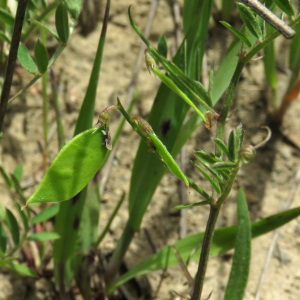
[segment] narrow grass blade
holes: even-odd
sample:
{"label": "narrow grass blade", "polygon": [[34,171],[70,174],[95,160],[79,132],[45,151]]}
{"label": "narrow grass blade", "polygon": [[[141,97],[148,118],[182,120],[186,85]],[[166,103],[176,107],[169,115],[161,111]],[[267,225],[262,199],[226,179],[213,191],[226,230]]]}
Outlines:
{"label": "narrow grass blade", "polygon": [[251,43],[248,38],[233,27],[229,24],[227,22],[221,21],[219,22],[229,30],[237,37],[249,47],[253,46],[251,44]]}
{"label": "narrow grass blade", "polygon": [[20,233],[19,226],[15,217],[11,211],[7,208],[6,209],[6,218],[7,224],[11,233],[13,241],[15,245],[18,245],[20,240]]}
{"label": "narrow grass blade", "polygon": [[229,170],[234,168],[238,165],[236,163],[230,162],[218,162],[220,163],[216,163],[211,166],[212,169],[217,170],[228,170],[229,173]]}
{"label": "narrow grass blade", "polygon": [[[177,264],[177,260],[174,254],[169,252],[169,246],[163,249],[156,254],[138,264],[114,282],[110,288],[110,293],[119,286],[123,284],[132,278],[146,274],[152,271],[163,269],[167,267],[171,267]],[[276,214],[251,224],[251,229],[252,239],[256,238],[273,230],[282,226],[300,215],[300,207],[288,210],[282,213]],[[211,256],[216,256],[224,253],[234,247],[237,231],[237,226],[222,228],[215,230],[210,253]],[[200,234],[193,235],[179,241],[175,244],[181,256],[184,261],[188,258],[191,252],[203,241],[204,233],[198,233]],[[194,261],[199,260],[200,254],[200,250],[193,258]]]}
{"label": "narrow grass blade", "polygon": [[41,242],[55,240],[60,239],[60,237],[57,233],[53,232],[43,232],[39,233],[33,234],[27,237],[27,240],[30,241]]}
{"label": "narrow grass blade", "polygon": [[10,44],[11,42],[11,41],[1,30],[0,33],[0,40],[2,40],[2,41],[7,43]]}
{"label": "narrow grass blade", "polygon": [[238,209],[238,220],[237,231],[235,241],[235,249],[230,275],[226,289],[225,293],[224,300],[229,300],[233,299],[238,300],[243,300],[244,294],[247,284],[250,266],[251,252],[251,226],[248,209],[247,202],[243,190],[239,190],[237,201]]}
{"label": "narrow grass blade", "polygon": [[21,218],[24,228],[24,229],[26,233],[28,232],[30,228],[29,227],[27,216],[25,214],[23,210],[21,210],[21,208],[19,204],[17,203],[15,203],[15,207],[16,207]]}
{"label": "narrow grass blade", "polygon": [[6,252],[7,242],[7,236],[3,226],[1,222],[0,223],[0,249],[2,254],[4,254]]}
{"label": "narrow grass blade", "polygon": [[7,174],[4,169],[0,166],[0,172],[6,184],[9,188],[13,187],[13,182],[12,182]]}
{"label": "narrow grass blade", "polygon": [[57,215],[57,214],[59,211],[59,204],[55,204],[43,210],[38,214],[31,219],[31,223],[32,225],[43,222],[52,218]]}
{"label": "narrow grass blade", "polygon": [[125,193],[123,193],[122,196],[118,202],[118,203],[108,221],[108,222],[103,231],[97,240],[96,244],[95,242],[95,247],[97,248],[105,236],[108,232],[110,228],[111,224],[113,221],[121,206],[125,199]]}
{"label": "narrow grass blade", "polygon": [[11,174],[11,180],[12,178],[13,185],[16,191],[20,198],[22,204],[25,205],[26,201],[26,199],[24,195],[23,190],[20,185],[19,181],[15,175],[16,174]]}

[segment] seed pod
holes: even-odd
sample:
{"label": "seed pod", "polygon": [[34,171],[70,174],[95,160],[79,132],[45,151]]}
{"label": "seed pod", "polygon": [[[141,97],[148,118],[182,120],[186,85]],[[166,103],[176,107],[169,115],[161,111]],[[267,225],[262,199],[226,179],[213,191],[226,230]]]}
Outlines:
{"label": "seed pod", "polygon": [[148,70],[150,75],[151,75],[151,71],[153,68],[157,69],[156,61],[155,60],[151,55],[148,50],[147,48],[144,52],[145,56],[145,60],[147,69]]}
{"label": "seed pod", "polygon": [[155,134],[149,134],[148,138],[154,146],[156,150],[156,151],[167,166],[174,175],[178,178],[184,181],[187,187],[189,187],[189,182],[187,178],[183,173],[169,152],[166,147],[158,138]]}

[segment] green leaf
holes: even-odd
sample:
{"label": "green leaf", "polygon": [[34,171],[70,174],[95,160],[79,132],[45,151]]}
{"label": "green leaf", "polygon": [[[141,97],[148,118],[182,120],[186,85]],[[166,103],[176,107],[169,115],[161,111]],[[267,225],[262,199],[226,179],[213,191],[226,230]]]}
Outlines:
{"label": "green leaf", "polygon": [[233,33],[238,38],[243,42],[249,47],[253,46],[251,44],[251,43],[248,38],[233,27],[231,25],[224,21],[220,21],[220,23]]}
{"label": "green leaf", "polygon": [[292,17],[296,14],[295,13],[290,1],[288,0],[273,0],[278,7],[286,14],[290,17]]}
{"label": "green leaf", "polygon": [[4,8],[0,8],[0,20],[7,24],[8,25],[12,27],[14,26],[15,19],[8,11],[3,9]]}
{"label": "green leaf", "polygon": [[12,181],[15,189],[20,198],[21,202],[25,205],[26,201],[26,198],[25,197],[22,189],[17,178],[16,178],[14,174],[11,174]]}
{"label": "green leaf", "polygon": [[63,2],[59,4],[56,10],[55,19],[56,29],[59,37],[62,42],[62,43],[66,44],[68,42],[69,38],[69,22],[68,11],[66,6]]}
{"label": "green leaf", "polygon": [[238,223],[236,236],[235,243],[235,248],[231,270],[230,275],[226,289],[225,293],[224,300],[229,300],[233,299],[238,300],[243,300],[244,294],[247,284],[250,266],[251,252],[251,226],[248,209],[247,202],[243,190],[241,189],[238,194],[237,202],[238,214]]}
{"label": "green leaf", "polygon": [[36,65],[31,57],[29,52],[27,48],[22,44],[20,44],[18,50],[18,58],[22,66],[28,71],[33,74],[35,74],[37,71]]}
{"label": "green leaf", "polygon": [[14,171],[13,174],[18,181],[20,181],[22,176],[23,170],[23,166],[24,165],[21,164],[17,165],[17,166]]}
{"label": "green leaf", "polygon": [[168,49],[167,43],[166,39],[164,35],[162,35],[159,37],[158,44],[158,53],[165,58],[167,57]]}
{"label": "green leaf", "polygon": [[17,203],[15,203],[15,207],[16,207],[21,218],[24,228],[25,232],[28,232],[29,230],[28,220],[24,212],[25,211],[22,211],[19,204]]}
{"label": "green leaf", "polygon": [[0,205],[0,220],[5,222],[6,220],[6,212],[3,208],[1,204]]}
{"label": "green leaf", "polygon": [[[110,293],[119,286],[123,284],[132,278],[146,274],[152,271],[159,270],[176,265],[178,262],[174,254],[170,250],[170,245],[132,268],[126,273],[115,281],[110,288]],[[296,218],[300,215],[300,207],[276,214],[251,224],[252,239],[256,238],[280,227],[292,220]],[[237,227],[233,226],[234,227],[228,227],[215,230],[210,253],[211,256],[216,256],[224,253],[234,247],[235,239],[236,239]],[[189,257],[191,252],[203,241],[204,233],[200,233],[188,237],[177,242],[175,244],[184,262]],[[200,256],[200,252],[199,250],[193,258],[194,261],[198,261]]]}
{"label": "green leaf", "polygon": [[219,148],[223,151],[225,155],[229,158],[229,152],[228,148],[222,140],[218,138],[213,138],[213,140]]}
{"label": "green leaf", "polygon": [[36,43],[34,50],[36,64],[40,73],[43,74],[47,71],[48,63],[48,55],[47,50],[43,44],[38,40]]}
{"label": "green leaf", "polygon": [[13,182],[12,182],[7,174],[4,169],[0,166],[0,172],[7,186],[10,188],[13,186]]}
{"label": "green leaf", "polygon": [[236,167],[237,165],[236,163],[230,162],[220,162],[216,163],[212,165],[211,164],[211,169],[212,167],[215,171],[216,170],[231,169]]}
{"label": "green leaf", "polygon": [[53,240],[60,239],[60,235],[54,232],[41,232],[39,233],[33,234],[27,237],[27,240],[30,241],[41,242],[45,241],[49,241]]}
{"label": "green leaf", "polygon": [[228,140],[229,159],[232,161],[236,161],[237,157],[235,157],[235,146],[234,142],[235,144],[234,130],[230,132]]}
{"label": "green leaf", "polygon": [[7,236],[4,230],[4,228],[1,222],[0,223],[0,249],[3,254],[6,252],[7,242]]}
{"label": "green leaf", "polygon": [[300,66],[300,62],[299,64],[300,58],[300,22],[296,24],[295,29],[296,33],[293,39],[291,40],[289,58],[289,68],[296,73],[297,72],[299,72]]}
{"label": "green leaf", "polygon": [[205,121],[206,121],[205,117],[204,116],[201,112],[196,106],[188,97],[185,93],[183,93],[171,79],[156,69],[152,69],[153,73],[160,78],[163,83],[167,86],[179,96],[191,107],[192,107],[199,116]]}
{"label": "green leaf", "polygon": [[58,41],[60,41],[60,39],[58,35],[58,34],[48,27],[43,23],[33,19],[28,20],[33,24],[41,28],[46,30],[47,31]]}
{"label": "green leaf", "polygon": [[76,20],[79,16],[81,9],[81,0],[63,0],[63,1],[66,5],[68,10],[72,17]]}
{"label": "green leaf", "polygon": [[251,9],[250,9],[243,4],[241,3],[237,3],[237,6],[242,19],[244,23],[251,33],[256,37],[262,42],[263,36],[260,26],[254,14]]}
{"label": "green leaf", "polygon": [[8,264],[8,268],[15,273],[20,276],[25,277],[32,277],[36,278],[38,277],[36,273],[31,269],[25,266],[17,264],[13,264],[13,263],[9,265]]}
{"label": "green leaf", "polygon": [[13,240],[15,245],[18,245],[20,241],[20,235],[19,226],[15,217],[11,211],[7,208],[6,209],[6,218],[7,224],[11,233],[12,237]]}
{"label": "green leaf", "polygon": [[196,164],[191,161],[191,162],[197,169],[210,183],[213,187],[216,192],[220,195],[221,192],[219,187],[217,183],[215,182],[214,181],[209,175]]}
{"label": "green leaf", "polygon": [[196,203],[188,204],[179,205],[174,208],[177,210],[178,210],[190,208],[198,206],[202,206],[204,205],[211,204],[211,202],[207,200],[199,202]]}
{"label": "green leaf", "polygon": [[32,196],[28,200],[26,204],[38,202],[59,202],[71,199],[83,189],[93,177],[101,166],[102,163],[107,153],[107,148],[103,145],[106,135],[105,137],[100,129],[90,129],[76,136],[64,147],[62,149],[52,163],[39,186]]}
{"label": "green leaf", "polygon": [[0,261],[0,267],[2,267],[8,264],[9,264],[15,260],[19,259],[16,257],[11,257],[13,258],[8,258],[4,260]]}
{"label": "green leaf", "polygon": [[2,32],[4,31],[0,31],[0,40],[1,40],[8,43],[9,44],[11,44],[11,40]]}
{"label": "green leaf", "polygon": [[58,215],[57,214],[59,210],[59,205],[57,204],[58,205],[53,205],[43,210],[38,214],[31,219],[31,224],[34,224],[32,225],[48,220],[56,215]]}

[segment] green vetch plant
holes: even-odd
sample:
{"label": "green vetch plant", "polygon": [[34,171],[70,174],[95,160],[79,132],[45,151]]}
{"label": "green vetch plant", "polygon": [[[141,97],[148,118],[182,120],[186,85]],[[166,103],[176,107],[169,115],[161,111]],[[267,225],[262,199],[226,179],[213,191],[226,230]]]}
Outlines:
{"label": "green vetch plant", "polygon": [[[265,65],[270,73],[267,80],[275,86],[272,43],[281,34],[277,31],[264,26],[264,21],[244,4],[238,3],[238,11],[244,24],[239,31],[226,22],[221,23],[236,36],[215,73],[213,65],[210,72],[209,87],[205,88],[199,79],[213,4],[213,0],[185,1],[183,16],[184,41],[171,62],[166,59],[167,45],[165,38],[160,37],[157,49],[144,37],[134,22],[129,7],[128,12],[130,25],[146,45],[145,60],[148,71],[158,77],[162,81],[147,121],[130,115],[131,105],[126,112],[120,100],[100,112],[97,125],[92,129],[97,89],[109,17],[110,1],[107,0],[102,29],[88,86],[77,120],[73,138],[65,145],[60,117],[54,76],[51,72],[51,80],[57,118],[60,151],[46,172],[35,192],[26,201],[19,183],[19,170],[10,176],[0,167],[0,171],[8,188],[19,195],[24,211],[16,207],[23,225],[20,225],[11,210],[0,211],[0,266],[7,265],[14,271],[27,276],[36,276],[42,270],[25,269],[13,262],[17,257],[12,257],[25,241],[38,242],[54,241],[53,252],[55,280],[61,299],[68,299],[72,285],[75,280],[84,299],[91,299],[91,279],[93,272],[90,261],[94,263],[98,248],[125,198],[124,192],[102,233],[98,234],[98,227],[100,206],[99,177],[110,151],[119,137],[126,120],[142,139],[135,160],[132,173],[128,208],[129,218],[112,256],[103,272],[102,284],[98,292],[107,295],[112,293],[122,284],[136,276],[175,265],[179,261],[198,261],[198,268],[195,278],[189,277],[190,293],[191,300],[197,300],[201,298],[209,255],[217,255],[235,248],[231,271],[225,293],[224,299],[243,299],[248,278],[251,253],[251,239],[275,229],[300,215],[299,207],[251,224],[246,199],[242,189],[237,196],[237,226],[219,229],[215,228],[219,214],[231,191],[237,175],[243,164],[251,163],[257,149],[266,143],[271,137],[270,129],[266,126],[267,136],[264,141],[254,146],[243,144],[244,133],[242,124],[231,131],[228,140],[223,135],[235,93],[244,67],[264,48],[266,54]],[[135,232],[140,230],[141,223],[152,196],[167,168],[179,179],[183,181],[187,189],[194,189],[199,195],[199,201],[179,206],[175,209],[186,209],[196,206],[209,205],[210,211],[205,231],[177,242],[176,247],[167,247],[139,264],[120,277],[116,277]],[[49,69],[68,43],[74,22],[80,11],[79,1],[65,1],[56,5],[55,17],[56,33],[39,20],[32,21],[27,31],[32,32],[32,25],[38,26],[43,32],[42,39],[34,45],[34,62],[27,48],[22,43],[18,50],[18,56],[22,65],[34,75],[34,79],[16,95],[12,97],[11,101],[41,77],[46,89]],[[192,162],[195,168],[210,184],[212,189],[206,191],[185,174],[175,161],[176,155],[203,120],[208,129],[212,123],[217,123],[217,132],[213,140],[216,151],[208,154],[201,149],[194,151],[197,163]],[[124,118],[118,129],[115,137],[111,138],[109,123],[109,115],[112,110],[119,110]],[[49,60],[44,35],[46,31],[61,44],[55,55]],[[31,227],[55,217],[54,232],[31,233]],[[47,202],[59,203],[45,208],[38,214],[33,216],[31,209],[35,203],[43,204]],[[289,16],[292,12],[287,3],[277,0],[276,4]],[[220,113],[215,109],[215,105],[227,89],[225,100]],[[7,232],[10,232],[14,245],[12,249],[7,250]],[[8,25],[13,23],[13,19],[2,12]],[[299,14],[289,25],[298,27]],[[44,113],[47,120],[46,94],[44,95]],[[11,40],[4,34],[3,40],[8,44]],[[46,122],[44,128],[45,146],[47,135]],[[298,44],[292,44],[294,56]],[[44,251],[41,246],[39,254],[43,259]],[[222,12],[229,19],[228,10]]]}

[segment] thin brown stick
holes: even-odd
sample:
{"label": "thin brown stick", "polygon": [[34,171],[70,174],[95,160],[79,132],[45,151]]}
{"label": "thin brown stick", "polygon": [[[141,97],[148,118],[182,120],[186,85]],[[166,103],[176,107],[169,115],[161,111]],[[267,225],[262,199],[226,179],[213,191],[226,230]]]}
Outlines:
{"label": "thin brown stick", "polygon": [[[277,240],[279,236],[280,230],[280,228],[276,229],[276,230],[271,243],[269,247],[268,253],[266,258],[265,263],[260,276],[255,295],[255,300],[259,300],[262,287],[264,283],[267,274],[268,268]],[[300,167],[299,167],[289,197],[286,202],[283,208],[282,207],[282,211],[288,209],[291,205],[293,201],[300,184]]]}
{"label": "thin brown stick", "polygon": [[18,49],[20,41],[24,18],[27,4],[27,0],[19,0],[16,14],[15,18],[15,22],[13,32],[11,43],[10,50],[7,63],[5,77],[2,90],[0,104],[0,132],[2,132],[3,123],[6,112],[7,105],[9,98],[12,83],[13,75],[17,57]]}

